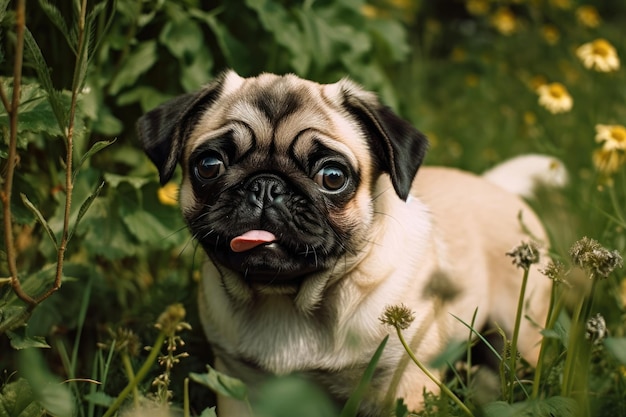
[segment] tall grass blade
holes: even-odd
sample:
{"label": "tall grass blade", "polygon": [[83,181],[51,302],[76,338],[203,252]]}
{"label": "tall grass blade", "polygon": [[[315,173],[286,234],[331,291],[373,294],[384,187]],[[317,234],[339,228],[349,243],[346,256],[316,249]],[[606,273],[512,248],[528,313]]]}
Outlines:
{"label": "tall grass blade", "polygon": [[341,412],[339,417],[354,417],[358,415],[359,406],[366,394],[370,383],[373,377],[376,368],[388,340],[389,336],[387,335],[382,341],[371,359],[357,387],[348,400]]}

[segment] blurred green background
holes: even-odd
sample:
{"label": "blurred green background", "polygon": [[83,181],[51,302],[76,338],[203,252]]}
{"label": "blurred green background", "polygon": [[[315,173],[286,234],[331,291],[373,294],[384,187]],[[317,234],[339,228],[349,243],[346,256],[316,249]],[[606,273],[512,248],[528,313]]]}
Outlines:
{"label": "blurred green background", "polygon": [[[119,0],[112,2],[84,2],[89,16],[88,63],[78,98],[74,138],[76,162],[97,142],[116,140],[111,145],[86,159],[74,181],[74,222],[82,202],[95,196],[67,248],[62,288],[36,308],[24,326],[6,326],[0,340],[0,388],[19,380],[17,354],[22,347],[42,344],[48,378],[107,378],[106,388],[96,390],[89,382],[71,384],[79,416],[97,416],[126,383],[128,375],[117,355],[107,362],[108,351],[97,344],[120,340],[119,329],[132,330],[142,346],[152,344],[156,336],[153,325],[166,306],[179,302],[185,304],[193,330],[182,333],[189,356],[173,369],[173,404],[181,404],[182,379],[191,371],[202,371],[210,358],[195,317],[195,287],[203,257],[183,225],[175,199],[177,179],[162,189],[155,169],[138,146],[134,125],[140,115],[171,97],[197,89],[228,67],[247,77],[263,72],[290,73],[325,83],[348,76],[370,89],[427,135],[431,143],[426,163],[449,165],[480,172],[509,157],[525,153],[544,153],[561,159],[571,174],[570,186],[560,192],[543,191],[533,204],[546,220],[557,256],[565,256],[572,242],[587,234],[624,254],[625,246],[626,190],[624,160],[626,145],[613,151],[615,170],[594,164],[592,155],[602,146],[595,140],[597,124],[620,126],[626,124],[626,77],[622,67],[606,72],[586,67],[576,53],[581,45],[605,38],[619,58],[626,55],[626,3],[621,0],[383,0],[377,1],[345,0],[231,0],[227,1]],[[61,234],[65,193],[64,134],[49,98],[53,88],[67,107],[75,77],[75,39],[81,1],[32,1],[26,5],[26,24],[38,48],[27,45],[20,110],[17,165],[12,205],[17,264],[24,289],[34,295],[51,286],[57,254],[46,231],[18,196],[22,193],[36,206],[55,234]],[[623,337],[626,294],[623,270],[604,282],[595,305],[605,315],[612,336]],[[0,80],[6,92],[12,91],[15,50],[15,2],[0,0]],[[614,415],[626,415],[623,390],[626,367],[598,361],[598,397]],[[574,106],[556,114],[539,103],[538,87],[560,82]],[[0,326],[20,317],[26,308],[4,280],[0,284]],[[0,118],[4,139],[0,144],[0,164],[6,169],[9,118],[3,107]],[[192,388],[196,414],[212,402],[204,388]],[[4,239],[0,244],[0,278],[9,276]],[[136,369],[148,355],[140,349],[130,360]],[[42,80],[42,65],[48,68],[51,86]],[[98,391],[108,397],[83,396]],[[152,390],[147,379],[141,392]],[[92,193],[105,182],[97,197]],[[149,374],[159,375],[158,365]]]}

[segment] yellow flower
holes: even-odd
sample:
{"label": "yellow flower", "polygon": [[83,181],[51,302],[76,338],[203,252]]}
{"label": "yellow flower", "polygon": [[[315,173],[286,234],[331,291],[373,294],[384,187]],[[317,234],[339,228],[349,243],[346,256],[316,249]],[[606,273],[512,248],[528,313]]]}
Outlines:
{"label": "yellow flower", "polygon": [[169,183],[164,186],[158,189],[157,193],[158,199],[160,203],[165,205],[176,206],[178,203],[178,196],[177,198],[178,190],[178,186],[174,183]]}
{"label": "yellow flower", "polygon": [[468,13],[475,16],[481,16],[486,15],[489,11],[489,0],[467,0],[465,5]]}
{"label": "yellow flower", "polygon": [[554,44],[558,43],[560,37],[560,33],[556,26],[549,24],[543,26],[542,31],[542,35],[546,42],[551,45],[556,45]]}
{"label": "yellow flower", "polygon": [[595,126],[596,132],[595,140],[599,143],[603,143],[603,149],[607,151],[613,151],[617,150],[626,151],[626,127],[619,125],[608,125],[598,124]]}
{"label": "yellow flower", "polygon": [[462,48],[457,46],[452,49],[450,56],[451,61],[456,62],[463,62],[466,60],[467,54],[465,50]]}
{"label": "yellow flower", "polygon": [[577,8],[576,13],[577,20],[584,26],[590,28],[595,28],[599,26],[601,20],[599,14],[597,10],[594,6],[588,5],[583,5]]}
{"label": "yellow flower", "polygon": [[592,158],[593,163],[599,173],[609,177],[616,173],[626,162],[626,154],[620,150],[607,150],[603,147],[594,151]]}
{"label": "yellow flower", "polygon": [[618,70],[620,66],[620,60],[614,47],[605,39],[597,39],[591,42],[585,43],[576,50],[577,55],[587,69],[594,69],[600,72],[609,72]]}
{"label": "yellow flower", "polygon": [[513,34],[517,28],[517,23],[516,18],[512,11],[505,7],[501,7],[492,15],[491,20],[491,24],[502,34],[506,36]]}
{"label": "yellow flower", "polygon": [[556,82],[548,84],[540,86],[537,90],[539,97],[539,104],[546,108],[549,111],[554,114],[568,112],[573,106],[573,99],[563,84]]}

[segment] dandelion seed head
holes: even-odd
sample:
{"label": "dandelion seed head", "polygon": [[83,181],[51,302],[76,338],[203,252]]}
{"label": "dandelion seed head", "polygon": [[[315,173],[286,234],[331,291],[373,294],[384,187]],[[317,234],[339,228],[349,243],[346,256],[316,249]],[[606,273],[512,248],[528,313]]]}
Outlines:
{"label": "dandelion seed head", "polygon": [[539,262],[539,250],[535,244],[526,242],[522,242],[521,244],[514,248],[510,251],[505,254],[513,258],[512,262],[516,267],[528,270],[531,265]]}
{"label": "dandelion seed head", "polygon": [[608,333],[605,319],[602,315],[598,313],[587,321],[585,329],[585,338],[591,341],[595,345],[602,343],[602,340],[606,337]]}
{"label": "dandelion seed head", "polygon": [[561,283],[565,282],[564,278],[566,274],[565,267],[563,263],[559,261],[550,261],[543,270],[540,270],[540,272],[550,279],[556,283]]}
{"label": "dandelion seed head", "polygon": [[614,270],[623,266],[623,259],[619,252],[615,250],[611,251],[603,247],[600,243],[593,239],[585,237],[574,243],[570,249],[570,255],[574,264],[588,271],[592,279],[596,277],[603,278],[607,278]]}
{"label": "dandelion seed head", "polygon": [[397,305],[387,306],[384,311],[382,315],[379,319],[383,324],[391,326],[401,330],[406,330],[411,324],[415,318],[414,313],[407,307],[403,304]]}

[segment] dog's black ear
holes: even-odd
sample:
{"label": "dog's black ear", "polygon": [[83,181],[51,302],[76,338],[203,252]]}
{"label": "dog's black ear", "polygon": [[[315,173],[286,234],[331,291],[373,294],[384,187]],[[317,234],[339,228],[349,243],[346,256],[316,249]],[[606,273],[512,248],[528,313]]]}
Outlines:
{"label": "dog's black ear", "polygon": [[184,140],[195,124],[200,116],[219,96],[221,90],[223,75],[214,82],[196,93],[191,93],[179,96],[164,103],[140,117],[136,125],[139,141],[148,156],[158,169],[162,186],[168,182],[172,177],[184,145]]}
{"label": "dog's black ear", "polygon": [[415,176],[424,159],[428,145],[426,137],[408,122],[397,115],[388,107],[381,104],[373,94],[364,91],[354,84],[344,80],[343,94],[345,99],[344,104],[363,126],[368,139],[371,150],[382,170],[388,172],[397,195],[403,200],[407,199]]}

